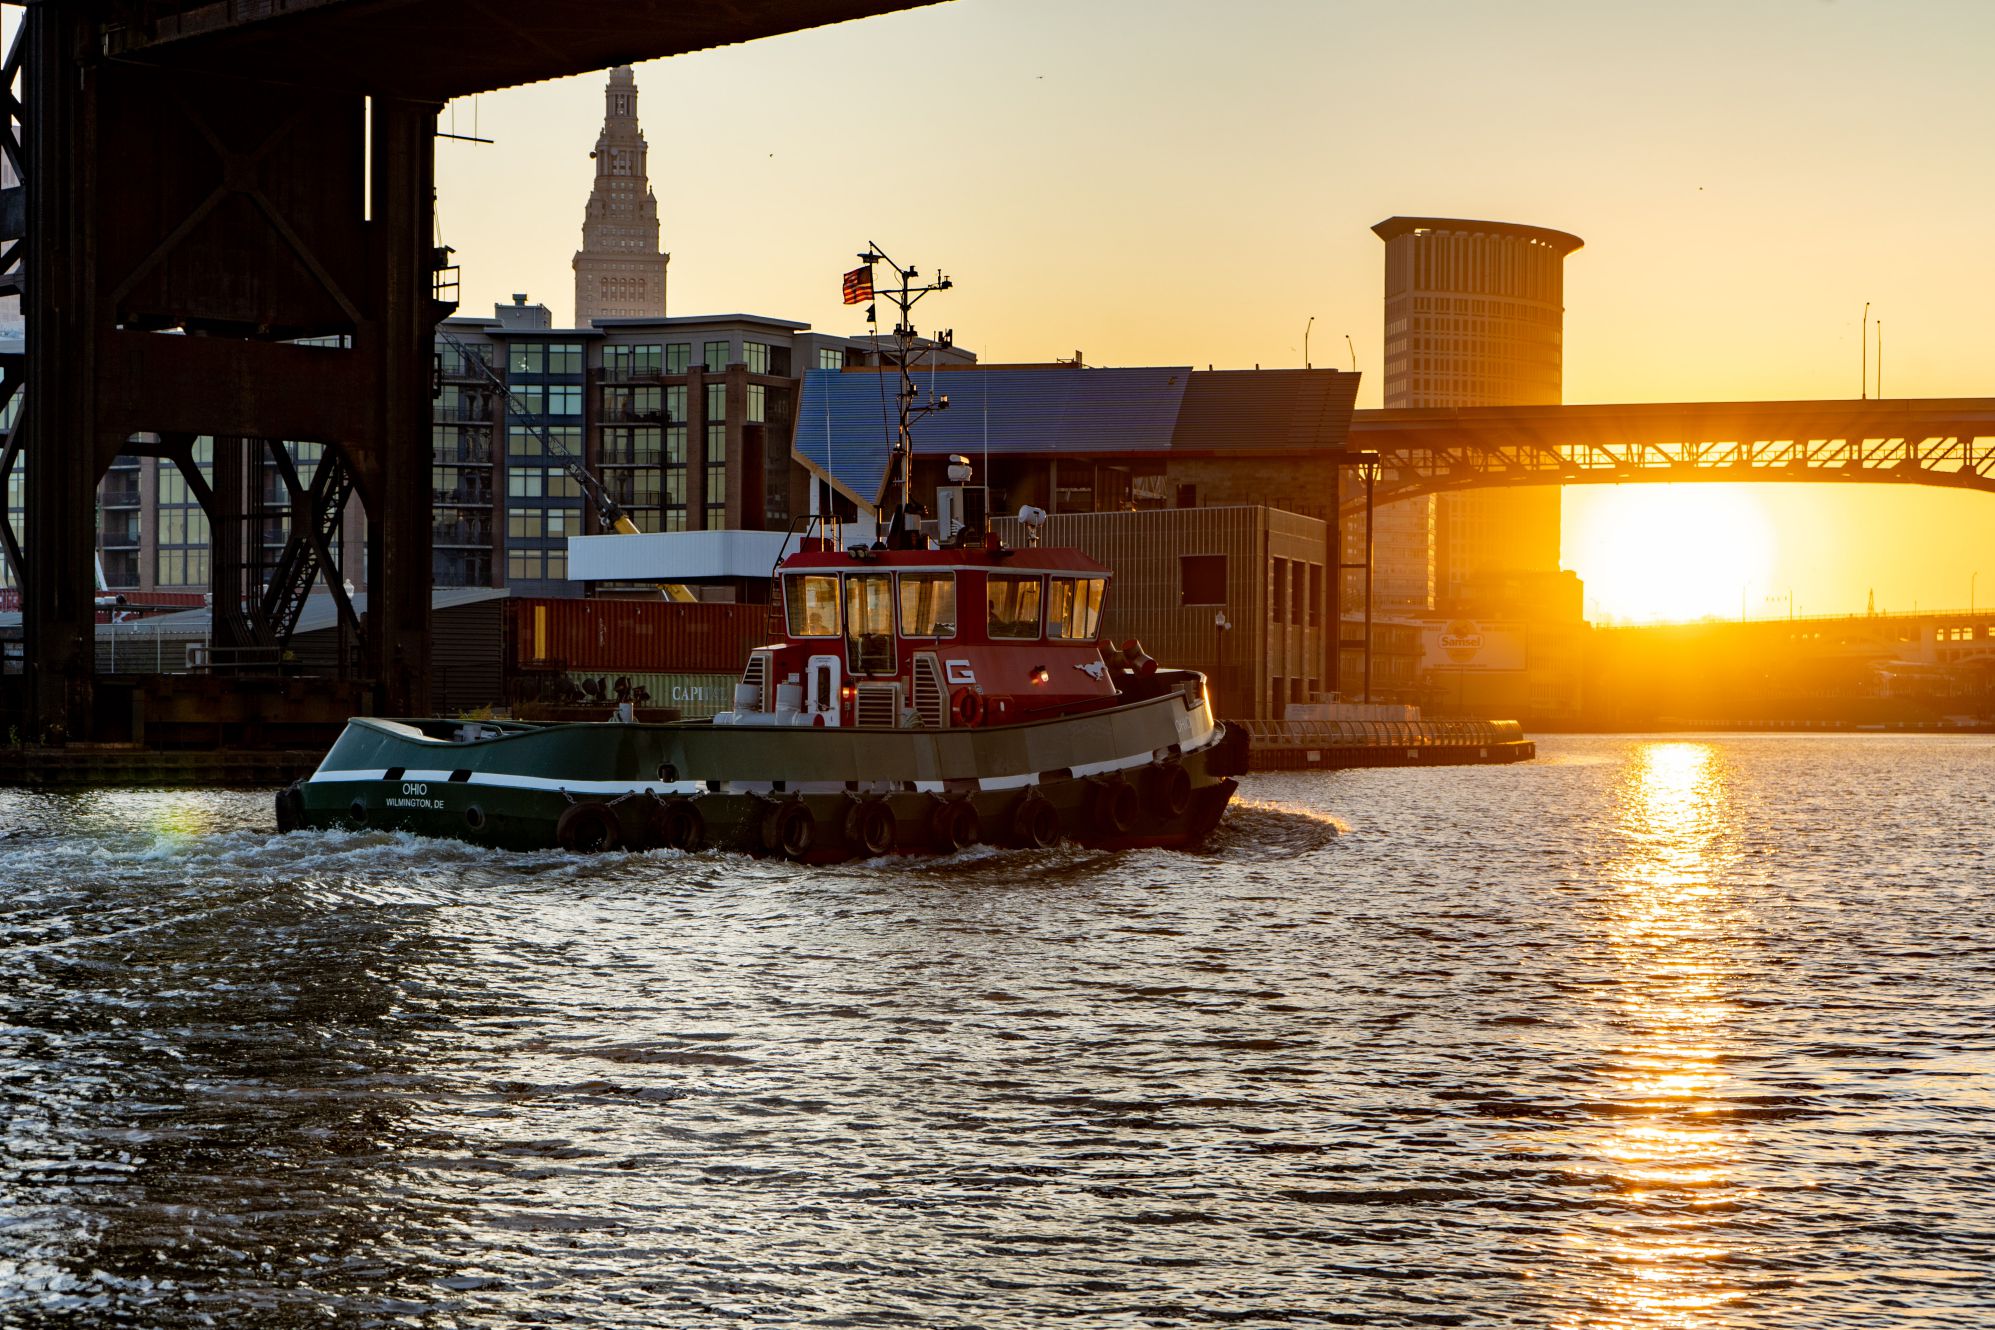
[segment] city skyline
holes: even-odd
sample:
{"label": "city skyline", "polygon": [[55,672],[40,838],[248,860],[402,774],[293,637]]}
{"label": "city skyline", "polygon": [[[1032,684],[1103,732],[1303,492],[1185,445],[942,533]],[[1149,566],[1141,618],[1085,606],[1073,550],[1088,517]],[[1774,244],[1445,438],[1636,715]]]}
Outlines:
{"label": "city skyline", "polygon": [[[1995,197],[1974,145],[1995,123],[1974,59],[1995,37],[1995,13],[1962,4],[1925,6],[1922,24],[1883,4],[1673,7],[1667,14],[1549,3],[1518,10],[1253,5],[1227,15],[1185,5],[956,3],[638,66],[678,313],[764,310],[846,335],[861,327],[840,304],[835,277],[867,239],[960,279],[939,319],[988,362],[1085,355],[1097,364],[1301,365],[1307,320],[1314,363],[1348,366],[1347,333],[1366,376],[1360,407],[1381,404],[1378,218],[1400,213],[1485,217],[1569,229],[1589,242],[1567,267],[1565,399],[1573,402],[1855,397],[1864,301],[1884,323],[1884,391],[1896,397],[1995,393],[1995,335],[1976,317],[1995,270],[1978,230]],[[441,230],[465,264],[467,309],[522,289],[556,300],[568,289],[576,200],[586,197],[602,87],[599,73],[490,95],[444,112],[500,143],[440,145]],[[1971,573],[1994,570],[1984,495],[1757,487],[1743,495],[1781,539],[1753,580],[1820,610],[1967,603]],[[1586,543],[1656,505],[1601,489],[1567,492],[1566,561],[1590,578],[1590,609],[1643,618],[1602,580],[1607,551]],[[1736,613],[1737,585],[1695,607],[1699,613]],[[1714,511],[1691,494],[1688,516]]]}

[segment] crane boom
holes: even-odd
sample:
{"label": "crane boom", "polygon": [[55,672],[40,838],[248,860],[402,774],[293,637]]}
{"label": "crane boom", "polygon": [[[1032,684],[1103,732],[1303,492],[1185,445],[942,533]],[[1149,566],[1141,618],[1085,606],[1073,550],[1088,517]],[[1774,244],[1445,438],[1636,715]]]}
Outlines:
{"label": "crane boom", "polygon": [[537,436],[548,456],[555,458],[576,481],[594,508],[600,523],[607,530],[622,534],[641,534],[640,530],[608,492],[599,479],[542,426],[527,420],[523,402],[514,394],[508,384],[470,346],[442,327],[437,328],[438,337],[457,351],[508,402],[512,415]]}

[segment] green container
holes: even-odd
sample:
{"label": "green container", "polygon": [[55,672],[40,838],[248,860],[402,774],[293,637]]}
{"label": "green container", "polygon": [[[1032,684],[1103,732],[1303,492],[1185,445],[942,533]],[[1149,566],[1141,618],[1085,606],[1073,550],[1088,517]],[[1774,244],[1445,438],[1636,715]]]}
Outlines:
{"label": "green container", "polygon": [[594,682],[600,686],[602,700],[613,704],[618,700],[617,687],[619,680],[627,680],[631,690],[643,689],[648,695],[640,706],[674,708],[686,719],[706,719],[732,707],[735,687],[740,681],[739,673],[650,673],[596,670],[569,670],[566,675],[569,681],[593,700],[596,694],[589,693],[588,684]]}

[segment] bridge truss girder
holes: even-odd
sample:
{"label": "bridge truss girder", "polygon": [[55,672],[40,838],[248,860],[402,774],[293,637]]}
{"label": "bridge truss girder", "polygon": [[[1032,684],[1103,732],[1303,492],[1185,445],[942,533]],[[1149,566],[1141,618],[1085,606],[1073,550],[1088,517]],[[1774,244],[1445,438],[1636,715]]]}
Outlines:
{"label": "bridge truss girder", "polygon": [[[1381,467],[1377,503],[1481,488],[1646,483],[1896,483],[1995,493],[1995,399],[1930,399],[1897,402],[1708,404],[1686,409],[1647,404],[1623,407],[1546,407],[1362,413],[1354,425],[1351,447],[1377,452]],[[1685,429],[1683,418],[1721,419],[1729,406],[1736,416],[1768,422],[1762,432],[1728,431],[1721,425]],[[1784,433],[1780,423],[1830,426],[1817,433]],[[1345,517],[1363,513],[1360,497],[1339,505]],[[1847,418],[1849,433],[1834,429],[1836,415]],[[1856,431],[1881,425],[1905,427],[1873,433]]]}

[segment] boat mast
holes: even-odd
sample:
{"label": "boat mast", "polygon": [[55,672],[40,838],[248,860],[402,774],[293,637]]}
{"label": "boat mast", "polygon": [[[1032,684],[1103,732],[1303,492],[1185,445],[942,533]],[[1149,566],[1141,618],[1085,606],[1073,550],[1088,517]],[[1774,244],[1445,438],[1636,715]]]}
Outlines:
{"label": "boat mast", "polygon": [[[880,292],[899,311],[893,334],[893,358],[898,371],[897,426],[891,461],[882,488],[883,500],[898,486],[900,498],[889,527],[891,544],[917,528],[918,516],[912,498],[912,425],[914,421],[948,407],[948,395],[933,396],[923,404],[911,367],[916,336],[910,309],[926,295],[952,288],[953,282],[939,271],[929,282],[921,285],[919,270],[913,266],[901,267],[872,242],[858,257],[868,268],[883,263],[891,269],[899,285]],[[944,349],[952,344],[953,334],[945,329],[937,334],[936,349]],[[887,512],[883,506],[875,511],[877,519],[886,520]],[[868,319],[875,322],[873,311],[869,308]]]}

